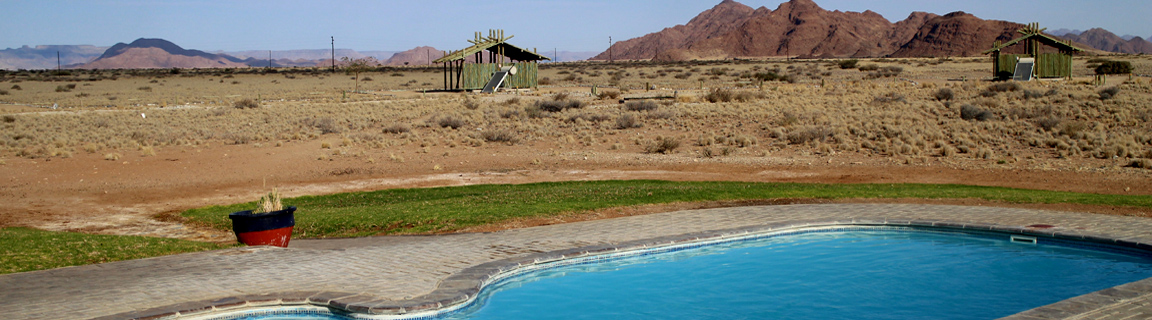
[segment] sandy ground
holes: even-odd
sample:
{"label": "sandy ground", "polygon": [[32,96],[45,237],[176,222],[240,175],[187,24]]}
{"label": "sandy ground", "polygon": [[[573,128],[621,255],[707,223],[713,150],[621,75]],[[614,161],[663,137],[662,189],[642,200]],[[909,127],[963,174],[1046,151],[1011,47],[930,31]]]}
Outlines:
{"label": "sandy ground", "polygon": [[[905,164],[886,158],[844,154],[824,156],[779,152],[766,156],[742,155],[705,159],[684,154],[662,155],[645,154],[630,150],[566,150],[540,143],[513,146],[491,145],[479,148],[441,148],[427,153],[417,149],[403,154],[405,161],[364,161],[364,157],[318,160],[314,157],[319,141],[286,143],[282,146],[216,145],[205,147],[172,147],[153,157],[128,156],[111,162],[100,155],[82,153],[70,158],[7,159],[0,189],[0,226],[25,226],[51,230],[168,237],[210,241],[231,241],[229,233],[181,224],[176,214],[189,208],[253,201],[263,191],[276,186],[287,196],[309,195],[392,188],[574,180],[632,179],[757,181],[843,183],[952,183],[1115,194],[1152,194],[1152,175],[1149,170],[1123,168],[1112,170],[1056,170],[1005,168],[979,168],[930,160],[924,163]],[[708,203],[653,206],[590,213],[548,220],[516,221],[479,231],[690,208],[741,205],[748,203]],[[1070,205],[1030,205],[1039,208],[1148,216],[1148,210]],[[1003,205],[976,200],[896,200],[845,200],[869,202],[886,201]]]}
{"label": "sandy ground", "polygon": [[[1152,170],[1125,167],[1130,159],[1054,158],[1043,149],[1024,150],[1008,161],[961,159],[929,155],[912,158],[877,156],[860,153],[812,153],[810,149],[788,147],[765,154],[752,151],[707,159],[690,150],[669,154],[647,154],[621,137],[624,148],[610,147],[608,143],[585,146],[563,145],[555,139],[533,140],[512,145],[490,143],[480,147],[434,145],[430,147],[407,145],[384,150],[364,148],[361,155],[317,158],[317,154],[333,152],[320,144],[342,140],[337,133],[304,140],[228,145],[215,141],[205,144],[158,147],[156,156],[144,156],[129,148],[117,150],[125,156],[105,161],[105,153],[117,151],[82,152],[78,145],[69,157],[38,157],[0,156],[0,227],[25,226],[49,230],[168,237],[209,241],[233,241],[230,233],[183,224],[178,214],[185,209],[252,201],[275,186],[288,197],[393,188],[574,180],[636,179],[846,183],[950,183],[1113,194],[1152,194]],[[346,75],[314,74],[225,75],[206,73],[193,76],[121,75],[120,80],[80,82],[72,93],[54,90],[67,82],[11,80],[4,88],[20,86],[0,101],[0,114],[57,112],[30,106],[71,105],[88,106],[121,105],[127,108],[156,108],[170,105],[212,108],[255,93],[269,103],[301,104],[307,101],[423,99],[427,95],[415,89],[438,86],[440,73],[414,70],[399,76],[395,73],[372,74],[374,80],[361,82],[373,94],[348,96],[342,91],[352,83]],[[597,65],[543,68],[540,75],[566,86],[541,90],[587,92],[587,85],[609,85],[607,72],[625,70],[630,75],[618,84],[635,88],[655,84],[673,89],[706,85],[730,85],[735,79],[708,80],[703,78],[714,66],[606,66],[602,71]],[[943,64],[885,63],[909,68],[903,75],[925,83],[944,84],[950,79],[986,77],[989,64],[977,57]],[[676,204],[605,210],[550,219],[516,221],[471,232],[691,208],[813,200],[774,200],[763,202]],[[1072,205],[1026,205],[1035,208],[1146,216],[1150,210]],[[864,73],[815,62],[810,67],[833,74],[829,81],[855,81]],[[1007,205],[977,200],[863,200],[854,202],[920,202],[977,205]],[[719,65],[741,71],[793,67],[781,60],[756,64]],[[1141,71],[1152,65],[1147,59],[1131,57]],[[656,80],[640,76],[676,69]],[[1077,58],[1077,74],[1089,72],[1081,66],[1089,58]],[[681,81],[672,76],[680,71],[695,74]],[[1112,77],[1108,85],[1118,85],[1128,79]],[[805,79],[807,85],[823,84],[824,80]],[[645,127],[643,135],[662,134]],[[884,84],[896,81],[882,78],[873,82]],[[508,98],[486,97],[493,101]],[[583,80],[558,80],[569,77]]]}

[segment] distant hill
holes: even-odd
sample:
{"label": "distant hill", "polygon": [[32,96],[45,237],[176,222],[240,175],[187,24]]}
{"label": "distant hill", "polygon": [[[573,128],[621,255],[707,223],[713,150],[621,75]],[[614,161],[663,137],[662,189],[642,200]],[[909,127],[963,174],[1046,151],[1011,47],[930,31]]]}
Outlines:
{"label": "distant hill", "polygon": [[1152,54],[1152,43],[1141,37],[1133,37],[1127,39],[1117,36],[1113,33],[1101,28],[1094,28],[1089,30],[1081,32],[1068,32],[1059,36],[1065,39],[1076,42],[1085,44],[1093,48],[1106,51],[1118,53],[1138,54],[1142,53],[1147,54]]}
{"label": "distant hill", "polygon": [[24,46],[20,48],[0,50],[0,69],[14,70],[21,69],[55,69],[57,65],[57,53],[60,53],[60,61],[63,66],[87,63],[98,57],[109,48],[89,45],[39,45],[34,47]]}
{"label": "distant hill", "polygon": [[687,23],[613,44],[610,49],[595,56],[590,60],[628,59],[683,60],[781,56],[818,58],[977,56],[997,41],[1008,41],[1020,36],[1016,31],[1026,25],[1007,21],[985,20],[963,12],[954,12],[943,16],[922,12],[914,12],[903,20],[893,23],[873,11],[856,12],[827,11],[811,0],[791,0],[781,4],[774,10],[763,7],[754,9],[733,0],[725,0],[714,7],[699,14]]}
{"label": "distant hill", "polygon": [[197,50],[188,50],[166,40],[141,38],[128,44],[118,43],[106,50],[103,54],[93,61],[76,67],[83,69],[117,69],[140,68],[211,68],[234,67],[247,67],[243,60],[227,55],[209,53]]}
{"label": "distant hill", "polygon": [[396,53],[387,59],[380,62],[384,65],[392,66],[417,65],[429,65],[434,60],[443,57],[445,53],[441,50],[428,46],[421,46],[409,50]]}

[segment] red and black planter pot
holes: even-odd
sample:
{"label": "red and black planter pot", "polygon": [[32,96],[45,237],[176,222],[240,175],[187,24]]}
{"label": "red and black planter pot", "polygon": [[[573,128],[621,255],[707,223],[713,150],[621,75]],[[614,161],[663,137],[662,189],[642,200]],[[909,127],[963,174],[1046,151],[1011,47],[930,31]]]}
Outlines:
{"label": "red and black planter pot", "polygon": [[289,242],[294,224],[294,212],[297,207],[289,207],[283,210],[265,213],[255,214],[250,210],[231,213],[229,217],[233,223],[233,228],[239,242],[250,246],[265,245],[287,247]]}

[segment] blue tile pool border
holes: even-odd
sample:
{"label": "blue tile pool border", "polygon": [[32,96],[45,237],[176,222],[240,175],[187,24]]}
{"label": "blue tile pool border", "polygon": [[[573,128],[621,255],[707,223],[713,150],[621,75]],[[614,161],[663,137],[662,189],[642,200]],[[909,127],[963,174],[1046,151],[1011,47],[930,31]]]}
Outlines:
{"label": "blue tile pool border", "polygon": [[[865,230],[900,230],[955,233],[1008,240],[1011,235],[1035,238],[1037,243],[1152,257],[1152,244],[1065,229],[1042,226],[1017,227],[992,224],[945,221],[866,219],[826,221],[798,221],[703,232],[546,252],[485,263],[467,268],[441,281],[436,289],[426,295],[403,301],[389,300],[369,294],[322,291],[303,291],[251,296],[229,297],[207,301],[191,302],[99,318],[104,319],[163,319],[232,320],[259,314],[288,314],[294,312],[321,315],[335,315],[349,319],[436,319],[473,305],[484,289],[516,276],[535,271],[565,266],[585,264],[767,238],[811,233]],[[1123,299],[1152,294],[1152,278],[1084,295],[1019,313],[1006,319],[1048,319],[1061,318],[1076,314],[1076,310],[1095,310]]]}

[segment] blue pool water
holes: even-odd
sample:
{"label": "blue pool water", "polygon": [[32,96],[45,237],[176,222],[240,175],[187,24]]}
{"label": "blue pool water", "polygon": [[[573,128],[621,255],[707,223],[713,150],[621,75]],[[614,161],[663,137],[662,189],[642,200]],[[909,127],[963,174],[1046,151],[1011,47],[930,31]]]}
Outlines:
{"label": "blue pool water", "polygon": [[1118,254],[1060,245],[1010,243],[1007,235],[979,235],[918,231],[836,231],[778,237],[545,270],[512,277],[485,290],[480,299],[472,306],[445,316],[449,319],[750,319],[780,318],[797,319],[989,319],[1002,317],[1083,294],[1142,279],[1152,277],[1152,258],[1146,255]]}

